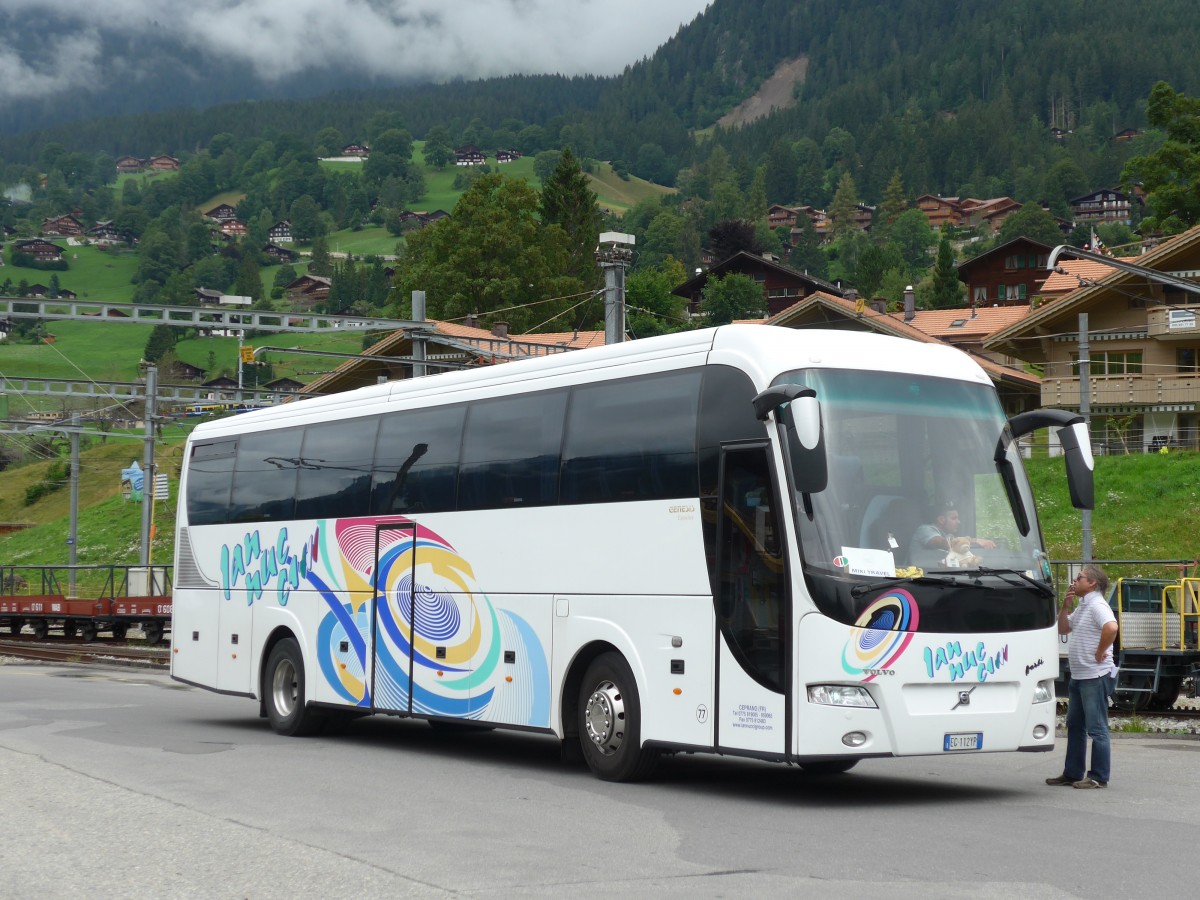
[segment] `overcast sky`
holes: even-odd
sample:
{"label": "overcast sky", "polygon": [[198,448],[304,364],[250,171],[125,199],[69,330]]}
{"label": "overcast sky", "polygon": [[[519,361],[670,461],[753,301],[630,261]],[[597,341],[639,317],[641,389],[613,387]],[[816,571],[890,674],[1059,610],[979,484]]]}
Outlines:
{"label": "overcast sky", "polygon": [[[267,79],[294,75],[321,61],[334,61],[373,77],[475,78],[517,73],[611,74],[653,52],[707,6],[709,0],[189,0],[25,0],[0,0],[0,41],[0,99],[46,96],[62,90],[103,83],[124,69],[137,69],[137,60],[107,59],[104,36],[146,34],[174,39],[204,52],[215,64],[246,65]],[[38,22],[38,40],[22,40],[22,23]]]}

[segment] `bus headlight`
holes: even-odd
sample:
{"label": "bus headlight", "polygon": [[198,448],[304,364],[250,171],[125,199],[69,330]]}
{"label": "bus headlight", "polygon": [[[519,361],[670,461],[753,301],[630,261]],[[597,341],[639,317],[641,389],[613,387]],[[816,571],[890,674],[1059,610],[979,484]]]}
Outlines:
{"label": "bus headlight", "polygon": [[1039,681],[1035,689],[1034,698],[1033,703],[1040,703],[1049,702],[1055,699],[1054,680]]}
{"label": "bus headlight", "polygon": [[809,702],[817,704],[836,706],[877,708],[876,704],[866,690],[862,687],[830,684],[826,685],[809,685],[807,689]]}

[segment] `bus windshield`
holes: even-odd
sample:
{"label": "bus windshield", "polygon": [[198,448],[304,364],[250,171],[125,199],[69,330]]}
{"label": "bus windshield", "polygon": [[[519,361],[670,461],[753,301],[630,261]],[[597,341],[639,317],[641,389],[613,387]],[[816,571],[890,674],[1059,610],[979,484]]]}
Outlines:
{"label": "bus windshield", "polygon": [[776,383],[800,382],[814,388],[821,405],[829,479],[826,490],[808,496],[811,518],[801,497],[797,497],[797,517],[806,583],[820,610],[839,621],[852,625],[880,593],[897,586],[911,594],[918,605],[921,630],[952,631],[1017,630],[1049,626],[1054,612],[1046,587],[1050,579],[1030,488],[1016,445],[1008,441],[1005,451],[1010,470],[1008,491],[994,457],[1007,421],[992,386],[923,375],[813,368],[782,375]]}

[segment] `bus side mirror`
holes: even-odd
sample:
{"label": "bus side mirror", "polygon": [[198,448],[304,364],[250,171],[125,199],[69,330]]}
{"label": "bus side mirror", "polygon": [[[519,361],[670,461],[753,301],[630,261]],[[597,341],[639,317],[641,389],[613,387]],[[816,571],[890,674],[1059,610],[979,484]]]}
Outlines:
{"label": "bus side mirror", "polygon": [[[1059,439],[1063,449],[1070,497],[1074,507],[1080,509],[1094,509],[1094,463],[1086,419],[1079,414],[1070,411],[1053,409],[1041,409],[1014,416],[1009,422],[1013,441],[1042,427],[1057,427]],[[997,460],[1002,451],[998,447]]]}
{"label": "bus side mirror", "polygon": [[793,490],[803,493],[815,493],[825,490],[828,482],[827,462],[824,444],[820,405],[815,390],[801,384],[784,384],[771,387],[754,398],[753,405],[757,418],[765,421],[772,411],[785,429],[787,437],[787,453]]}

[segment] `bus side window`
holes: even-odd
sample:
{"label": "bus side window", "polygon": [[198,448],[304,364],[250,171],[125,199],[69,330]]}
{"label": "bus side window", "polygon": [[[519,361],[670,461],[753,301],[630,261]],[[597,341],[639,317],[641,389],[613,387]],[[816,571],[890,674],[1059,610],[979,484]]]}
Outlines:
{"label": "bus side window", "polygon": [[229,507],[231,483],[237,448],[237,439],[205,443],[192,446],[188,472],[186,492],[188,526],[219,524],[229,521]]}
{"label": "bus side window", "polygon": [[229,520],[235,522],[278,521],[294,518],[296,485],[303,428],[289,428],[242,435],[239,441],[237,459],[234,471]]}
{"label": "bus side window", "polygon": [[383,418],[376,443],[371,507],[373,514],[412,513],[453,511],[456,507],[458,465],[462,443],[465,408],[462,404],[421,410],[392,413]]}
{"label": "bus side window", "polygon": [[371,464],[378,424],[374,416],[308,426],[305,430],[296,490],[296,518],[345,517],[363,516],[368,513]]}
{"label": "bus side window", "polygon": [[701,372],[695,370],[615,381],[573,389],[563,450],[561,503],[574,504],[695,497],[696,493],[695,434]]}
{"label": "bus side window", "polygon": [[471,404],[469,408],[464,436],[457,509],[462,510],[554,505],[558,503],[558,472],[567,394],[566,390],[531,394]]}

